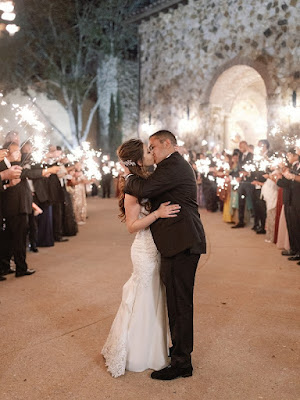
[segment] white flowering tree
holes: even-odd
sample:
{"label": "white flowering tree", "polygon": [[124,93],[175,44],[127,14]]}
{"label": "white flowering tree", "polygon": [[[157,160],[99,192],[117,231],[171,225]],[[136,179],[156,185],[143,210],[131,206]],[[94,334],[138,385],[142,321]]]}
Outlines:
{"label": "white flowering tree", "polygon": [[[87,139],[91,126],[101,100],[101,93],[97,92],[97,76],[102,59],[108,54],[124,56],[124,51],[132,49],[136,44],[136,34],[135,27],[124,24],[124,19],[132,6],[134,2],[127,0],[93,0],[89,1],[79,0],[24,0],[18,3],[17,12],[18,18],[17,22],[21,29],[14,37],[1,40],[0,47],[6,56],[6,63],[0,67],[3,81],[7,90],[19,88],[33,101],[30,92],[30,88],[47,94],[49,98],[59,101],[65,109],[68,115],[71,134],[71,139],[47,118],[47,114],[38,104],[34,103],[42,115],[59,134],[65,145],[70,149],[76,147]],[[83,110],[88,99],[94,101],[87,118],[83,119]]]}

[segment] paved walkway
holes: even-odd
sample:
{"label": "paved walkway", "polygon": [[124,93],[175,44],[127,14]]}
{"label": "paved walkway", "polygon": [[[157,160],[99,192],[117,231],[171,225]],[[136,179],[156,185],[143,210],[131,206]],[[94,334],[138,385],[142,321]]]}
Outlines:
{"label": "paved walkway", "polygon": [[194,377],[170,382],[153,381],[149,378],[150,372],[136,373],[127,372],[125,376],[115,379],[107,373],[100,352],[120,302],[121,288],[131,274],[130,245],[133,239],[117,218],[117,205],[115,199],[89,199],[89,222],[80,228],[80,233],[66,243],[59,243],[53,248],[40,249],[40,254],[28,254],[29,265],[38,271],[35,275],[17,279],[12,276],[0,284],[0,400],[82,400],[157,399],[246,400],[300,400],[299,338],[300,334],[299,298],[300,278],[300,267],[280,255],[280,251],[247,228],[235,231],[221,221],[221,215],[202,212],[202,218],[208,237],[208,254],[201,258],[197,274],[195,290],[195,347],[193,355]]}

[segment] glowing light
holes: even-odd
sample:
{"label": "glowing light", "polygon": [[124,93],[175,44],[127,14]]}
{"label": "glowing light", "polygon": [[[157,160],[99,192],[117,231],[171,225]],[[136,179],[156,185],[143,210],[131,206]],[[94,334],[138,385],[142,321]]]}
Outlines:
{"label": "glowing light", "polygon": [[0,4],[0,10],[4,12],[5,13],[10,13],[14,11],[14,5],[12,1],[1,1]]}
{"label": "glowing light", "polygon": [[38,119],[33,110],[31,110],[27,105],[23,107],[20,107],[16,114],[17,117],[21,117],[19,119],[19,125],[20,125],[24,122],[29,125],[33,127],[35,129],[39,131],[41,131],[45,129],[45,125],[40,121]]}
{"label": "glowing light", "polygon": [[72,150],[72,154],[68,155],[68,159],[72,162],[78,162],[82,163],[82,169],[85,176],[89,179],[95,179],[100,180],[102,176],[97,158],[100,158],[102,153],[100,151],[96,151],[90,148],[90,142],[84,142],[79,146]]}
{"label": "glowing light", "polygon": [[210,167],[211,161],[209,158],[205,158],[205,159],[196,160],[195,164],[196,164],[197,171],[205,176],[207,176],[210,171]]}
{"label": "glowing light", "polygon": [[177,139],[177,145],[180,147],[184,146],[185,142],[179,139]]}
{"label": "glowing light", "polygon": [[143,132],[147,134],[149,137],[154,131],[154,126],[150,124],[146,123],[142,124],[141,128]]}
{"label": "glowing light", "polygon": [[45,139],[44,137],[39,135],[35,135],[31,140],[32,146],[32,151],[31,155],[34,162],[37,163],[42,163],[42,162],[46,155],[47,154],[50,141]]}
{"label": "glowing light", "polygon": [[21,29],[20,28],[20,27],[14,24],[9,24],[6,26],[6,30],[9,32],[10,36],[12,36]]}
{"label": "glowing light", "polygon": [[209,143],[205,140],[202,140],[202,144],[201,142],[202,146],[205,146]]}
{"label": "glowing light", "polygon": [[195,120],[189,120],[183,119],[179,121],[178,128],[180,132],[184,133],[188,133],[195,130],[197,127],[197,121]]}
{"label": "glowing light", "polygon": [[11,12],[4,12],[3,14],[2,12],[1,19],[4,20],[8,21],[12,21],[16,18],[16,14]]}
{"label": "glowing light", "polygon": [[237,180],[236,177],[232,178],[231,183],[231,185],[233,190],[237,190],[239,186],[239,182]]}

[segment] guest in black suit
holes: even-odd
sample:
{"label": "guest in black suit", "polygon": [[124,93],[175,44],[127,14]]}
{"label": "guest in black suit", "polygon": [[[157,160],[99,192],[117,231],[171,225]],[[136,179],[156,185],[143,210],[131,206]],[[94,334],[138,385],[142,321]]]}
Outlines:
{"label": "guest in black suit", "polygon": [[231,228],[241,228],[245,226],[244,219],[245,210],[246,202],[246,198],[249,197],[253,205],[255,201],[255,189],[253,185],[251,185],[251,180],[250,173],[244,170],[245,165],[252,162],[253,158],[253,153],[250,152],[246,141],[241,141],[239,145],[240,152],[239,163],[239,170],[241,175],[242,173],[242,178],[240,178],[240,184],[238,189],[239,201],[239,223]]}
{"label": "guest in black suit", "polygon": [[[29,237],[29,246],[31,252],[37,253],[38,251],[37,247],[38,233],[38,219],[35,215],[34,210],[28,215]],[[33,162],[31,152],[32,154],[32,143],[28,140],[22,144],[21,148],[21,152],[22,156],[21,159],[22,165],[26,168],[31,168]],[[37,200],[34,186],[32,181],[28,179],[28,183],[32,192],[33,200],[34,203],[37,203]]]}
{"label": "guest in black suit", "polygon": [[[55,242],[64,242],[69,240],[63,237],[63,216],[64,192],[64,184],[63,180],[58,178],[58,176],[53,174],[49,178],[48,182],[49,186],[50,204],[52,204],[53,226],[53,234]],[[62,157],[62,152],[60,147],[50,146],[50,151],[47,156],[50,166],[58,166],[59,163]],[[53,160],[51,165],[50,160]]]}
{"label": "guest in black suit", "polygon": [[196,197],[196,184],[195,175],[191,167],[175,149],[177,139],[170,131],[159,131],[150,137],[149,144],[157,167],[153,174],[146,180],[140,178],[136,176],[129,176],[126,183],[125,192],[140,198],[149,198],[151,202],[151,210],[155,212],[161,203],[170,201],[181,206],[181,211],[179,216],[173,219],[159,219],[150,226],[154,241],[161,255],[161,278],[166,287],[167,301],[170,329],[173,346],[171,350],[171,366],[160,371],[152,372],[152,379],[169,380],[182,376],[192,376],[191,353],[193,349],[193,292],[195,275],[200,255],[206,252],[206,246],[204,230],[200,219]]}
{"label": "guest in black suit", "polygon": [[[3,253],[5,250],[5,238],[3,218],[2,211],[2,200],[3,194],[6,189],[6,184],[10,180],[14,180],[19,179],[22,171],[22,168],[18,166],[14,166],[10,168],[0,172],[0,261],[3,257]],[[11,272],[10,263],[8,266],[0,262],[0,282],[7,279],[3,276]],[[3,150],[0,150],[0,161],[5,157],[2,157],[3,153]],[[5,156],[8,154],[5,150]]]}
{"label": "guest in black suit", "polygon": [[283,173],[282,178],[278,180],[277,184],[284,188],[284,198],[286,192],[288,196],[286,200],[288,204],[285,208],[287,207],[287,224],[289,235],[291,251],[291,257],[289,257],[289,260],[294,261],[300,261],[300,178],[300,168],[299,157],[295,149],[290,149],[287,155],[288,160],[290,165],[290,169],[286,169]]}
{"label": "guest in black suit", "polygon": [[[26,261],[26,241],[28,229],[28,216],[32,211],[32,193],[28,183],[28,179],[34,179],[52,173],[56,173],[56,168],[46,170],[38,169],[34,170],[28,169],[23,169],[19,179],[13,180],[3,194],[2,212],[6,222],[4,237],[3,251],[1,251],[0,269],[7,268],[10,264],[11,257],[14,256],[14,260],[16,265],[16,277],[33,274],[36,271],[28,269]],[[21,158],[21,154],[19,147],[15,142],[7,146],[9,151],[8,159],[11,163],[20,164]]]}

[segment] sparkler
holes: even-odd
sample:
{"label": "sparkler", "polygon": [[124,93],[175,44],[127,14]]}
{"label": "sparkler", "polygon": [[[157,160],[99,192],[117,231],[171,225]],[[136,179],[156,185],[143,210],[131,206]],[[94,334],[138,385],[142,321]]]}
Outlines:
{"label": "sparkler", "polygon": [[197,160],[196,159],[195,165],[196,163],[197,171],[201,174],[203,174],[206,178],[210,170],[211,160],[207,157],[208,158]]}
{"label": "sparkler", "polygon": [[99,163],[96,159],[101,157],[101,151],[96,151],[90,148],[90,142],[84,142],[72,151],[72,154],[68,154],[68,158],[72,163],[77,161],[82,163],[82,167],[84,175],[90,180],[93,179],[101,180],[102,175],[99,167]]}

